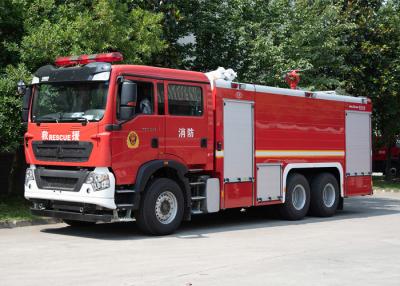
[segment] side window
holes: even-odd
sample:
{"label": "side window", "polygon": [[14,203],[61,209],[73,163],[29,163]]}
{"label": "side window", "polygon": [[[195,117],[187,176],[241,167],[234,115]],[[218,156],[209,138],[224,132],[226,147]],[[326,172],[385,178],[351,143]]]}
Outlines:
{"label": "side window", "polygon": [[157,85],[157,89],[158,107],[158,115],[164,115],[165,113],[164,93],[164,84],[162,83],[158,83]]}
{"label": "side window", "polygon": [[174,84],[170,84],[168,87],[168,102],[169,114],[172,115],[200,116],[203,114],[203,106],[202,91],[201,87],[197,86],[180,85]]}

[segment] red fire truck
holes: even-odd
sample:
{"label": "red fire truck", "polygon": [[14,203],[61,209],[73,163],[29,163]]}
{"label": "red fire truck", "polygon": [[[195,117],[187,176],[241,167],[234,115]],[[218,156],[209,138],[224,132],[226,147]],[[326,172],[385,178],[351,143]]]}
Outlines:
{"label": "red fire truck", "polygon": [[374,148],[372,157],[373,167],[373,172],[382,172],[384,175],[386,172],[387,157],[389,149],[391,153],[391,158],[389,171],[393,177],[400,176],[399,172],[400,168],[400,140],[396,138],[396,140],[392,147],[388,148],[387,146],[378,147]]}
{"label": "red fire truck", "polygon": [[367,98],[343,96],[330,93],[285,89],[231,81],[232,77],[223,73],[206,73],[135,65],[117,65],[112,62],[122,60],[120,53],[58,58],[54,64],[39,68],[24,95],[23,117],[28,127],[24,137],[25,153],[29,167],[26,172],[25,197],[33,203],[32,214],[60,218],[70,225],[82,225],[100,222],[136,221],[140,228],[147,233],[159,235],[172,233],[183,220],[190,220],[192,215],[217,212],[228,209],[275,205],[284,219],[295,220],[302,219],[308,213],[324,217],[333,215],[343,204],[343,197],[372,194],[371,175],[371,102]]}

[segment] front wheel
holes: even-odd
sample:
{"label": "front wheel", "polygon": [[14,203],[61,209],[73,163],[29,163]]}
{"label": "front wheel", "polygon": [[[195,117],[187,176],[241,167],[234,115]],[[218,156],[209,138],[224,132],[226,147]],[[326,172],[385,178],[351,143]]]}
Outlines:
{"label": "front wheel", "polygon": [[158,178],[152,182],[148,188],[146,188],[139,210],[134,214],[138,225],[141,230],[147,233],[155,235],[166,235],[175,231],[179,226],[183,218],[184,208],[184,199],[182,191],[178,184],[172,180],[165,178]]}
{"label": "front wheel", "polygon": [[307,180],[304,176],[300,174],[295,173],[288,176],[285,198],[285,203],[278,206],[279,213],[284,219],[291,220],[299,220],[303,218],[307,213],[309,208],[310,202],[310,188],[309,184]]}

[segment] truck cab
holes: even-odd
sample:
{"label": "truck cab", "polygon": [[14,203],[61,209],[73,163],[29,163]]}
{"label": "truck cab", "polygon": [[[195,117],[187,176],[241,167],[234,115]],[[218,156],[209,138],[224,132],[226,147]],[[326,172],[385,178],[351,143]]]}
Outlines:
{"label": "truck cab", "polygon": [[[177,221],[190,218],[191,212],[190,184],[196,183],[213,170],[214,128],[214,115],[212,93],[209,80],[203,73],[133,65],[113,65],[112,62],[122,60],[122,55],[118,53],[58,58],[54,65],[48,65],[38,69],[24,98],[25,119],[28,127],[24,139],[25,150],[28,166],[25,182],[25,197],[33,202],[32,212],[37,215],[57,217],[72,225],[78,224],[83,221],[88,223],[138,220],[144,231],[156,234],[169,233],[177,225],[169,226],[168,220]],[[148,203],[144,191],[155,185],[160,192],[153,200],[158,211],[155,215],[153,223],[147,221],[146,215],[140,213],[140,205]]]}

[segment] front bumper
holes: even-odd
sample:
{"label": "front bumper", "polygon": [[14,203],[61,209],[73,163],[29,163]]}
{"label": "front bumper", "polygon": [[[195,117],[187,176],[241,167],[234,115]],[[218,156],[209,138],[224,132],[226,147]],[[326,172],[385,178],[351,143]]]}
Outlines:
{"label": "front bumper", "polygon": [[[25,188],[25,198],[29,200],[37,200],[60,201],[76,203],[90,204],[98,206],[107,209],[114,210],[117,208],[114,197],[115,191],[115,178],[113,174],[109,172],[107,168],[97,168],[93,171],[101,173],[108,173],[110,180],[110,187],[99,191],[94,191],[92,185],[84,183],[82,185],[78,191],[68,191],[58,190],[40,189],[37,184],[36,180],[29,181]],[[31,168],[35,168],[33,165]]]}
{"label": "front bumper", "polygon": [[113,215],[103,214],[88,214],[71,212],[67,211],[53,210],[39,209],[31,208],[31,212],[33,215],[45,217],[50,217],[62,219],[75,220],[79,221],[96,222],[111,222],[115,220]]}

